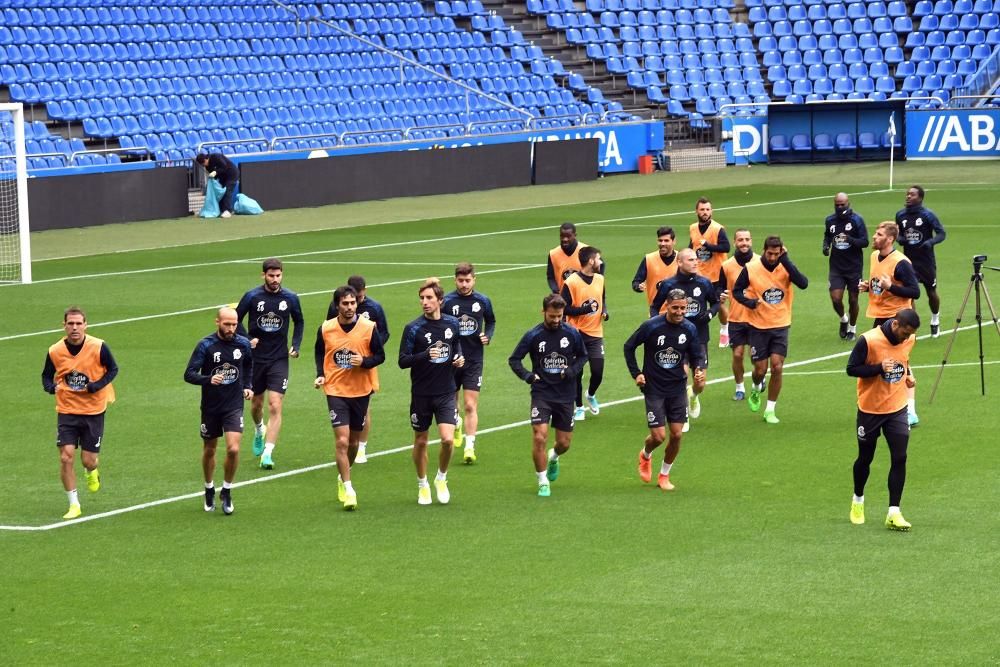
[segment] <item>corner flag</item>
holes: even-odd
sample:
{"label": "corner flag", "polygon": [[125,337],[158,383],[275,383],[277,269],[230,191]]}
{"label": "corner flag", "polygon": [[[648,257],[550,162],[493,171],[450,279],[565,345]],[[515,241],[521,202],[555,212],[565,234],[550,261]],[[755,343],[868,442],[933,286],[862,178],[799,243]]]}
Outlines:
{"label": "corner flag", "polygon": [[897,134],[896,128],[894,120],[894,112],[892,112],[889,119],[888,132],[889,137],[894,140],[896,138]]}
{"label": "corner flag", "polygon": [[894,148],[895,148],[897,132],[894,120],[894,111],[890,115],[887,134],[889,139],[890,157],[889,184],[889,190],[892,190],[893,184],[894,158]]}

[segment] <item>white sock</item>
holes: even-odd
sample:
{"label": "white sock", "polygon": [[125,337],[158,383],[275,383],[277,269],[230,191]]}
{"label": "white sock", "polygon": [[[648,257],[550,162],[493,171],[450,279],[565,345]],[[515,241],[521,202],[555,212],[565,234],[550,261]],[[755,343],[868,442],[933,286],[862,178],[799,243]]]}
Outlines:
{"label": "white sock", "polygon": [[856,324],[849,324],[847,328],[848,332],[852,333],[856,333]]}
{"label": "white sock", "polygon": [[70,505],[78,505],[79,503],[77,490],[75,488],[74,490],[66,492],[68,499]]}
{"label": "white sock", "polygon": [[232,488],[232,483],[227,481],[224,481],[222,487],[224,489],[228,490]]}
{"label": "white sock", "polygon": [[897,506],[890,506],[888,510],[888,515],[891,516],[900,514],[900,508]]}
{"label": "white sock", "polygon": [[849,320],[849,318],[847,314],[845,313],[842,317],[841,315],[840,322],[843,323],[847,323]]}
{"label": "white sock", "polygon": [[741,392],[745,393],[745,382],[740,382],[736,383],[735,388],[735,390]]}
{"label": "white sock", "polygon": [[853,502],[855,503],[859,503],[863,504],[864,502],[864,495],[860,496],[854,495],[853,498]]}
{"label": "white sock", "polygon": [[767,399],[765,411],[772,412],[775,410],[776,406],[776,401],[768,400]]}
{"label": "white sock", "polygon": [[418,478],[418,488],[425,488],[430,486],[426,477],[421,477],[423,478]]}
{"label": "white sock", "polygon": [[443,472],[439,469],[436,474],[435,479],[435,481],[446,481],[446,473]]}
{"label": "white sock", "polygon": [[263,456],[269,456],[273,451],[275,447],[275,443],[266,443],[263,452]]}
{"label": "white sock", "polygon": [[263,420],[257,423],[256,424],[256,430],[259,432],[263,433],[265,430],[265,426]]}
{"label": "white sock", "polygon": [[549,484],[549,480],[548,480],[546,472],[542,471],[536,473],[538,479],[538,483],[540,486]]}
{"label": "white sock", "polygon": [[347,482],[344,482],[345,491],[348,493],[354,493],[354,490],[351,482],[349,481],[345,481]]}
{"label": "white sock", "polygon": [[931,320],[931,324],[934,325],[939,325],[939,313],[932,313]]}
{"label": "white sock", "polygon": [[758,391],[763,391],[764,387],[764,383],[763,380],[759,383],[754,383],[754,388]]}
{"label": "white sock", "polygon": [[651,455],[645,451],[645,447],[643,447],[641,451],[641,455],[643,459],[648,460],[651,458]]}
{"label": "white sock", "polygon": [[210,481],[205,483],[205,489],[214,489],[214,481]]}
{"label": "white sock", "polygon": [[367,442],[368,441],[360,441],[359,444],[359,450],[363,450],[366,448]]}
{"label": "white sock", "polygon": [[908,414],[916,414],[915,403],[915,399],[907,399],[907,410]]}
{"label": "white sock", "polygon": [[728,335],[729,333],[728,322],[727,324],[721,325],[720,326],[720,334],[723,335]]}
{"label": "white sock", "polygon": [[660,475],[669,475],[671,469],[673,464],[664,462],[661,464]]}
{"label": "white sock", "polygon": [[465,448],[474,448],[475,444],[476,436],[474,435],[466,435],[465,438],[466,442],[465,443]]}
{"label": "white sock", "polygon": [[551,448],[548,453],[548,458],[550,461],[553,460],[558,460],[559,456],[555,452],[554,448]]}

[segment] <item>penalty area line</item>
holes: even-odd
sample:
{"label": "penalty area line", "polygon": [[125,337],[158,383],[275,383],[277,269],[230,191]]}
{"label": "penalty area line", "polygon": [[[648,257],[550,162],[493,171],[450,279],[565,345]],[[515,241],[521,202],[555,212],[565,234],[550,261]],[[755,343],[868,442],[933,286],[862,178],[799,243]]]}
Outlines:
{"label": "penalty area line", "polygon": [[[37,526],[0,525],[0,531],[29,532],[42,532],[107,518],[182,501],[202,497],[204,493],[200,491],[156,500],[68,520]],[[334,467],[336,463],[331,461],[234,483],[232,488],[240,488]],[[849,356],[851,351],[846,350],[836,353],[785,364],[785,368],[797,367]],[[476,436],[503,431],[529,425],[531,420],[521,420],[479,430]],[[369,459],[380,457],[412,450],[412,444],[367,454]],[[614,400],[601,404],[601,408],[609,408],[642,400],[645,396],[640,395]],[[732,381],[730,375],[706,381],[706,386]],[[815,371],[807,374],[845,373],[841,370],[836,371]],[[428,441],[429,445],[440,444],[440,439]],[[970,325],[961,329],[972,329],[977,325]],[[931,334],[927,334],[918,338],[927,338]],[[973,362],[952,365],[969,365]],[[796,373],[803,376],[808,373]],[[925,366],[931,368],[937,366]]]}

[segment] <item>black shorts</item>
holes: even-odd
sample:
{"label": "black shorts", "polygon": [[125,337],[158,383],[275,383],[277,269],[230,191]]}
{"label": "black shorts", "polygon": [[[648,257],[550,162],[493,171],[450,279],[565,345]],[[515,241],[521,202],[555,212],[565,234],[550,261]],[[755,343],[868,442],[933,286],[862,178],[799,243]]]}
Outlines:
{"label": "black shorts", "polygon": [[573,402],[560,403],[547,401],[543,399],[532,397],[530,413],[530,420],[532,424],[549,424],[558,431],[572,432],[574,425],[574,411],[575,407]]}
{"label": "black shorts", "polygon": [[93,453],[99,453],[104,431],[104,422],[105,412],[95,415],[88,415],[58,414],[57,421],[57,446],[71,445]]}
{"label": "black shorts", "polygon": [[243,408],[225,413],[210,413],[202,412],[201,419],[201,436],[203,440],[214,439],[220,437],[227,432],[235,432],[242,433],[244,428],[243,413]]}
{"label": "black shorts", "polygon": [[252,386],[254,395],[262,395],[266,390],[283,394],[287,391],[289,372],[289,365],[288,358],[259,362],[254,359]]}
{"label": "black shorts", "polygon": [[913,269],[919,283],[923,285],[927,289],[936,289],[936,264],[922,264],[912,263]]}
{"label": "black shorts", "polygon": [[438,425],[445,424],[455,425],[457,421],[456,400],[455,393],[450,393],[433,396],[411,396],[410,411],[411,428],[417,432],[423,432],[428,430],[433,419]]}
{"label": "black shorts", "polygon": [[789,327],[784,327],[772,329],[758,329],[751,326],[749,334],[749,343],[751,347],[751,358],[754,362],[766,359],[775,354],[785,357],[787,356],[789,335]]}
{"label": "black shorts", "polygon": [[601,337],[592,337],[586,334],[581,334],[581,336],[588,355],[588,359],[604,359],[605,354],[604,347],[604,339]]}
{"label": "black shorts", "polygon": [[867,444],[874,444],[881,433],[888,439],[891,435],[897,440],[901,439],[908,440],[910,429],[907,417],[907,411],[905,407],[895,413],[887,414],[876,414],[868,413],[858,410],[857,415],[857,435],[859,442]]}
{"label": "black shorts", "polygon": [[482,360],[470,360],[467,356],[463,367],[455,369],[455,381],[458,388],[470,391],[481,391],[484,364]]}
{"label": "black shorts", "polygon": [[732,348],[744,346],[749,343],[749,337],[750,325],[744,322],[729,322],[729,346]]}
{"label": "black shorts", "polygon": [[688,399],[685,393],[680,395],[666,397],[650,395],[645,395],[646,415],[649,428],[663,427],[670,423],[683,423],[687,422]]}
{"label": "black shorts", "polygon": [[831,270],[828,275],[828,288],[830,291],[846,289],[849,292],[856,294],[859,292],[859,283],[861,279],[861,273],[847,273]]}
{"label": "black shorts", "polygon": [[327,395],[327,401],[331,425],[334,428],[348,426],[350,431],[359,432],[364,430],[365,422],[371,395],[359,397],[340,397]]}

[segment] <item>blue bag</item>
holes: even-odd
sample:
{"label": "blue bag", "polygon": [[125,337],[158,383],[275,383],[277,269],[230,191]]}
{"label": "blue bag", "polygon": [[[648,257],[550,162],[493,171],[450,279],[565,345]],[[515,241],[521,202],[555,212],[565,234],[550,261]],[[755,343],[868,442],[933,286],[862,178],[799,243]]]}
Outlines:
{"label": "blue bag", "polygon": [[203,206],[199,214],[201,218],[217,218],[220,214],[220,210],[219,203],[225,192],[225,188],[220,185],[217,180],[213,178],[209,178],[206,182],[205,191],[205,198]]}
{"label": "blue bag", "polygon": [[240,215],[261,215],[264,211],[257,201],[241,193],[235,197],[233,209],[235,214]]}

